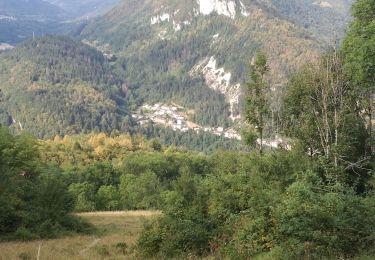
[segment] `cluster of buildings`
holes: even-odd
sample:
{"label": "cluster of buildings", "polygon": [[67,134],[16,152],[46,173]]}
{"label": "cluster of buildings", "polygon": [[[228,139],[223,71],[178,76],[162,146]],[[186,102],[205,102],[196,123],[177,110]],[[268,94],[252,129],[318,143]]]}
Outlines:
{"label": "cluster of buildings", "polygon": [[212,127],[205,127],[201,129],[198,130],[201,131],[202,131],[210,133],[218,136],[222,136],[229,139],[234,139],[241,140],[241,136],[233,129],[225,129],[222,127],[216,127],[218,128]]}
{"label": "cluster of buildings", "polygon": [[205,132],[231,139],[241,139],[240,135],[233,129],[225,129],[222,127],[204,127],[196,124],[188,120],[187,116],[183,107],[175,105],[170,106],[165,104],[160,104],[158,103],[153,105],[145,104],[134,114],[132,116],[140,125],[144,125],[151,121],[151,122],[171,128],[175,131],[179,131],[186,132],[190,130],[197,132],[195,133]]}
{"label": "cluster of buildings", "polygon": [[0,43],[0,51],[4,51],[13,49],[14,47],[12,45],[5,43]]}
{"label": "cluster of buildings", "polygon": [[154,123],[163,125],[171,127],[174,130],[179,130],[185,132],[189,130],[187,123],[187,121],[183,115],[181,115],[181,108],[176,106],[169,106],[162,104],[156,104],[152,105],[145,104],[134,114],[132,116],[140,125],[144,125],[150,121]]}
{"label": "cluster of buildings", "polygon": [[[285,139],[281,138],[281,137],[277,135],[272,139],[263,139],[262,143],[264,147],[265,146],[271,148],[279,148],[281,147],[287,150],[291,150],[292,148],[291,144]],[[258,138],[256,141],[259,146],[261,144],[261,140]]]}

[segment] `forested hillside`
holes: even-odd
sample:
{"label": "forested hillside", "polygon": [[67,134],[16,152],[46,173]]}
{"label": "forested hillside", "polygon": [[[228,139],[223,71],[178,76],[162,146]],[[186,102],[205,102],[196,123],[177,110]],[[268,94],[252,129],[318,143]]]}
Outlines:
{"label": "forested hillside", "polygon": [[[101,241],[105,234],[118,227],[135,236],[127,224],[117,225],[109,224],[83,252],[93,249],[102,258],[124,257],[146,259],[375,259],[375,162],[374,119],[375,32],[374,27],[375,5],[373,0],[357,0],[353,7],[353,17],[342,42],[320,49],[333,29],[307,19],[305,29],[299,25],[304,12],[293,15],[294,10],[308,10],[308,3],[319,10],[320,21],[343,21],[333,14],[345,14],[347,1],[314,2],[302,1],[304,7],[293,1],[201,1],[184,3],[179,1],[125,0],[119,7],[82,30],[82,41],[64,37],[47,37],[32,39],[0,55],[0,107],[1,123],[7,127],[0,129],[0,240],[36,240],[78,235],[92,232],[92,228],[73,213],[80,212],[130,210],[156,210],[157,214],[145,224],[135,246],[128,247],[121,236]],[[155,112],[177,111],[184,110],[195,121],[204,124],[233,124],[227,117],[242,114],[242,143],[212,135],[207,131],[176,131],[154,125],[144,117],[152,107],[139,105],[158,101],[171,102],[173,106]],[[64,254],[74,255],[72,248],[63,248]],[[41,140],[22,133],[25,128]],[[20,251],[16,257],[29,258],[28,254]],[[317,40],[313,33],[328,32]],[[242,89],[242,98],[235,90]],[[296,3],[290,9],[286,3]],[[273,9],[284,2],[283,8]],[[26,247],[21,243],[15,250]],[[132,125],[140,117],[139,125]],[[211,112],[202,117],[204,110]],[[137,108],[138,114],[131,114]]]}
{"label": "forested hillside", "polygon": [[[46,89],[41,82],[47,82],[56,88],[43,102],[53,103],[65,115],[60,118],[49,119],[50,123],[45,123],[46,119],[36,119],[32,116],[25,116],[20,107],[13,101],[3,111],[3,125],[12,124],[31,131],[41,137],[67,134],[93,130],[111,132],[110,129],[128,130],[132,123],[129,114],[141,103],[173,102],[185,108],[189,113],[189,120],[202,126],[231,128],[233,120],[240,118],[242,109],[244,84],[247,79],[248,67],[257,49],[261,49],[267,53],[271,70],[268,78],[274,90],[272,101],[274,110],[280,110],[280,94],[288,76],[299,67],[307,59],[316,60],[319,55],[319,48],[324,48],[328,35],[332,35],[334,30],[341,31],[348,17],[346,13],[350,2],[332,1],[332,6],[326,7],[311,1],[293,3],[286,1],[233,1],[223,1],[223,10],[216,6],[212,6],[196,1],[185,3],[174,1],[122,1],[118,6],[101,18],[76,31],[72,35],[79,34],[84,43],[98,49],[97,55],[102,55],[103,63],[94,56],[88,67],[84,69],[85,57],[72,51],[71,61],[64,60],[65,53],[57,51],[61,46],[47,47],[49,53],[39,53],[40,48],[31,41],[22,45],[12,52],[21,63],[39,63],[26,78],[30,77],[35,92],[37,88]],[[85,103],[93,102],[88,99],[72,106],[59,100],[67,99],[68,94],[57,84],[64,84],[64,89],[76,93],[79,84],[80,95],[93,96],[99,100],[91,111],[103,110],[88,120],[83,120],[81,115],[90,113],[81,111]],[[68,10],[72,2],[49,1]],[[30,69],[17,64],[21,77]],[[9,86],[9,73],[4,71],[4,83]],[[23,35],[15,29],[3,35]],[[26,123],[31,120],[42,123],[39,127]],[[44,110],[35,106],[39,117],[43,117]],[[8,64],[8,59],[3,66],[11,68],[15,64]],[[149,136],[154,130],[141,130]],[[88,1],[87,6],[94,6],[96,2]],[[95,89],[83,87],[86,83]],[[55,126],[51,126],[51,122],[58,122]],[[6,98],[14,95],[8,92]],[[21,100],[21,95],[13,98]],[[4,29],[12,28],[5,24]],[[106,114],[104,110],[111,111]]]}
{"label": "forested hillside", "polygon": [[267,6],[277,15],[281,16],[306,29],[315,37],[320,40],[330,43],[342,37],[344,33],[344,29],[350,20],[350,8],[354,1],[355,0],[335,0],[325,1],[303,0],[274,0],[272,1],[265,1]]}
{"label": "forested hillside", "polygon": [[[132,111],[141,104],[142,100],[134,90],[135,86],[125,83],[126,72],[121,65],[110,60],[97,50],[78,41],[65,37],[55,37],[50,36],[29,40],[19,45],[12,51],[0,54],[1,65],[0,78],[1,82],[0,93],[0,124],[9,127],[13,132],[18,133],[25,130],[39,137],[44,138],[91,132],[105,132],[109,134],[113,132],[139,133],[148,138],[159,138],[162,143],[211,153],[215,148],[228,149],[237,149],[241,147],[238,140],[231,140],[208,133],[185,132],[175,131],[150,124],[140,126],[135,124],[131,116]],[[215,107],[206,107],[204,103],[199,105],[204,111],[198,115],[203,121],[216,123],[215,118],[210,111],[215,111]],[[210,96],[210,90],[202,87],[201,91],[191,94],[188,99],[192,102],[194,97],[199,95],[209,100],[215,100],[216,96]],[[172,98],[175,93],[179,91],[178,87],[168,95]],[[217,108],[224,103],[219,97]],[[215,112],[221,116],[219,111]]]}
{"label": "forested hillside", "polygon": [[[279,92],[287,77],[306,60],[313,60],[317,58],[320,49],[334,43],[342,34],[344,26],[349,19],[348,13],[350,2],[344,1],[333,1],[331,6],[326,7],[318,2],[310,1],[225,1],[214,2],[192,1],[187,3],[178,1],[124,1],[103,17],[85,27],[81,33],[81,37],[100,49],[119,55],[119,62],[126,72],[125,81],[136,87],[140,97],[149,102],[172,100],[195,111],[198,116],[210,112],[211,119],[196,117],[196,122],[201,124],[222,125],[225,121],[230,122],[229,117],[238,119],[241,109],[241,86],[247,80],[248,67],[257,49],[261,49],[267,53],[270,62],[271,72],[269,79],[275,87],[275,106],[279,106]],[[333,37],[337,31],[337,37]]]}
{"label": "forested hillside", "polygon": [[0,73],[1,83],[1,116],[3,125],[15,127],[19,130],[26,129],[37,136],[41,137],[84,132],[96,130],[109,132],[115,129],[126,131],[130,126],[128,97],[131,95],[127,88],[123,88],[121,78],[114,74],[110,64],[100,52],[75,40],[63,37],[44,37],[22,43],[10,52],[1,55],[1,68]]}
{"label": "forested hillside", "polygon": [[[217,170],[206,176],[195,176],[192,171],[182,172],[172,185],[173,189],[161,195],[163,215],[146,226],[137,244],[142,257],[187,258],[192,255],[199,257],[213,256],[218,258],[251,259],[373,259],[375,254],[374,181],[373,92],[373,67],[374,53],[371,48],[375,35],[372,25],[375,9],[372,1],[358,0],[352,9],[355,20],[351,23],[341,48],[334,48],[324,53],[318,62],[309,61],[289,79],[283,97],[282,108],[283,134],[294,140],[289,152],[280,150],[266,154],[262,149],[262,144],[258,144],[258,157],[252,154],[242,161],[238,153],[235,158],[228,154],[216,161]],[[264,76],[269,70],[266,55],[258,51],[251,70],[246,100],[246,119],[248,123],[257,126],[254,130],[256,137],[262,138],[262,132],[268,126],[263,122],[269,120],[271,109],[268,102],[269,85]]]}

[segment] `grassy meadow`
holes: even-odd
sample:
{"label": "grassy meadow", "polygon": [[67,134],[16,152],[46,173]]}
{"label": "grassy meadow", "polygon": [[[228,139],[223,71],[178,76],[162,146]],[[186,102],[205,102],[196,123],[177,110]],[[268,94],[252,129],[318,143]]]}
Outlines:
{"label": "grassy meadow", "polygon": [[136,258],[134,250],[134,246],[142,228],[145,220],[154,217],[160,213],[156,211],[121,211],[117,212],[101,212],[83,213],[77,214],[95,226],[96,230],[92,235],[81,235],[56,239],[25,242],[4,242],[0,243],[0,260],[19,259],[37,259],[39,244],[40,246],[40,259],[132,259]]}

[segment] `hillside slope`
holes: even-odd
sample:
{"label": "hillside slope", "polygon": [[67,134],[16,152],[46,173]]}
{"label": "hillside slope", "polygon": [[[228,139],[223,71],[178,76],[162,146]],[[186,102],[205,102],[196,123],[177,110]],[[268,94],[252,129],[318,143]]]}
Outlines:
{"label": "hillside slope", "polygon": [[[247,67],[257,49],[261,49],[267,53],[271,68],[270,81],[276,88],[284,83],[287,76],[307,60],[314,60],[335,31],[341,32],[348,18],[347,13],[349,2],[338,0],[326,7],[324,3],[305,0],[301,2],[292,0],[277,1],[273,0],[234,0],[187,1],[161,0],[157,1],[145,0],[125,0],[110,12],[85,28],[81,33],[81,37],[100,49],[120,55],[119,62],[126,72],[125,80],[127,84],[135,86],[145,102],[168,101],[172,100],[195,111],[195,121],[202,124],[219,125],[224,123],[229,115],[233,120],[240,115],[241,87],[246,80]],[[210,114],[209,118],[201,115]]]}
{"label": "hillside slope", "polygon": [[62,37],[46,37],[28,41],[17,46],[14,50],[0,55],[0,112],[1,124],[11,126],[18,129],[25,129],[40,137],[47,137],[64,134],[71,134],[95,130],[109,132],[113,129],[126,130],[129,126],[128,109],[126,101],[127,95],[127,90],[121,88],[121,80],[113,74],[111,66],[104,56],[96,50],[77,41]]}
{"label": "hillside slope", "polygon": [[343,35],[344,30],[343,30],[350,19],[350,8],[354,1],[355,0],[329,0],[325,1],[307,0],[273,0],[271,1],[258,1],[264,3],[266,7],[276,15],[286,19],[307,30],[318,39],[330,43],[338,37],[341,38]]}

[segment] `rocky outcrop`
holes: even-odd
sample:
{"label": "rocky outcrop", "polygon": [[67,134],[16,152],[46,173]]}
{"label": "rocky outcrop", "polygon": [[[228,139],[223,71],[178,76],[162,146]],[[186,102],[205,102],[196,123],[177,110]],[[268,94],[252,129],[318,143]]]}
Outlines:
{"label": "rocky outcrop", "polygon": [[201,74],[204,76],[205,80],[207,86],[225,95],[226,99],[230,106],[230,116],[232,120],[239,119],[239,100],[241,91],[241,87],[239,83],[235,84],[231,84],[231,72],[226,72],[224,68],[217,68],[217,62],[214,56],[210,57],[212,58],[207,58],[202,61],[193,68],[190,73],[193,74]]}

